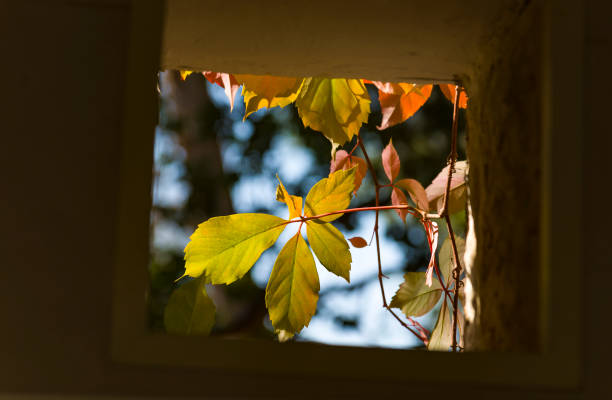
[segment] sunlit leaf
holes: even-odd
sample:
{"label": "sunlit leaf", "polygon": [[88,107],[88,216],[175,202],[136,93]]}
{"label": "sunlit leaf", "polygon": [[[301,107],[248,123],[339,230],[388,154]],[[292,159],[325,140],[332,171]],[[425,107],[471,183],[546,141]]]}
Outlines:
{"label": "sunlit leaf", "polygon": [[230,110],[233,110],[233,106],[238,89],[240,85],[237,81],[233,75],[227,73],[223,73],[208,71],[203,71],[202,73],[209,82],[216,84],[224,88],[226,96],[228,97],[230,104]]}
{"label": "sunlit leaf", "polygon": [[187,70],[180,70],[179,72],[182,80],[185,80],[187,76],[193,73],[193,71]]}
{"label": "sunlit leaf", "polygon": [[301,216],[303,202],[302,197],[290,195],[285,188],[277,174],[277,178],[279,182],[276,192],[276,201],[284,202],[287,206],[289,211],[289,219],[297,218]]}
{"label": "sunlit leaf", "polygon": [[405,178],[407,179],[402,179],[395,182],[395,186],[399,187],[407,191],[411,199],[417,208],[421,210],[428,211],[429,209],[429,205],[427,195],[425,190],[421,184],[414,179]]}
{"label": "sunlit leaf", "polygon": [[[446,98],[453,103],[455,98],[456,90],[456,85],[452,84],[439,84],[439,87]],[[467,108],[468,97],[465,91],[462,91],[459,96],[459,108]]]}
{"label": "sunlit leaf", "polygon": [[328,223],[321,223],[314,221],[307,221],[307,238],[314,253],[324,267],[331,272],[343,278],[350,283],[350,271],[352,258],[350,253],[348,244],[343,235],[337,228]]}
{"label": "sunlit leaf", "polygon": [[[442,244],[439,253],[439,268],[445,280],[447,287],[453,282],[452,270],[455,268],[453,255],[452,244],[450,238],[446,238]],[[457,248],[459,260],[463,267],[463,259],[465,252],[465,240],[461,237],[455,234],[455,243]]]}
{"label": "sunlit leaf", "polygon": [[[391,195],[391,199],[392,205],[396,206],[401,205],[407,205],[408,201],[406,197],[403,192],[399,188],[393,187]],[[397,214],[402,218],[403,222],[406,222],[406,217],[408,213],[408,209],[396,209]]]}
{"label": "sunlit leaf", "polygon": [[411,117],[427,100],[430,96],[433,85],[420,85],[408,83],[387,83],[376,81],[372,82],[379,90],[379,99],[382,115],[382,120],[381,125],[376,128],[382,130],[400,123]]}
{"label": "sunlit leaf", "polygon": [[245,213],[211,218],[198,226],[195,232],[191,235],[190,240],[185,249],[186,270],[185,275],[196,277],[205,274],[206,283],[219,284],[228,284],[242,277],[253,265],[264,251],[272,246],[285,227],[284,220],[275,216],[265,214]]}
{"label": "sunlit leaf", "polygon": [[454,333],[452,327],[452,317],[450,308],[447,304],[446,298],[444,300],[441,307],[439,316],[429,341],[428,350],[441,351],[449,351],[453,338]]}
{"label": "sunlit leaf", "polygon": [[398,154],[393,145],[391,139],[387,146],[383,149],[382,156],[382,162],[385,173],[391,183],[395,180],[400,170],[400,160]]}
{"label": "sunlit leaf", "polygon": [[167,332],[175,334],[182,334],[186,335],[191,334],[208,335],[213,327],[215,319],[215,306],[212,301],[208,296],[206,292],[203,278],[198,278],[183,284],[173,291],[164,312],[164,324]]}
{"label": "sunlit leaf", "polygon": [[365,160],[361,158],[356,156],[350,155],[344,150],[339,150],[332,159],[330,163],[330,174],[338,170],[342,169],[347,170],[352,168],[356,166],[357,168],[355,172],[355,187],[353,193],[356,194],[360,187],[364,177],[366,176],[368,169],[367,164]]}
{"label": "sunlit leaf", "polygon": [[[327,213],[345,209],[348,207],[354,187],[356,168],[351,168],[353,169],[336,171],[327,178],[322,179],[314,185],[306,196],[304,210],[305,215],[309,217]],[[320,221],[329,222],[338,218],[343,214],[337,214],[324,217],[319,219]]]}
{"label": "sunlit leaf", "polygon": [[306,78],[296,101],[296,105],[304,126],[320,132],[332,142],[332,146],[341,145],[351,140],[354,135],[358,133],[359,129],[363,123],[367,122],[370,111],[370,99],[366,88],[361,80],[354,79]]}
{"label": "sunlit leaf", "polygon": [[[448,202],[448,210],[450,214],[464,210],[467,199],[467,190],[465,184],[465,178],[468,171],[468,166],[467,161],[459,161],[455,163],[455,170],[452,175]],[[430,211],[441,213],[444,201],[444,196],[448,179],[449,166],[447,165],[438,174],[431,183],[425,190],[427,194]]]}
{"label": "sunlit leaf", "polygon": [[362,248],[367,246],[368,244],[366,240],[364,238],[360,237],[353,237],[348,239],[354,247],[358,248]]}
{"label": "sunlit leaf", "polygon": [[314,259],[306,243],[299,232],[289,240],[282,249],[277,258],[267,285],[265,299],[271,321],[276,331],[283,330],[289,333],[296,333],[309,323],[316,310],[319,287],[319,280]]}
{"label": "sunlit leaf", "polygon": [[283,107],[295,101],[302,84],[304,78],[295,78],[271,76],[247,75],[242,75],[236,74],[234,76],[239,84],[243,84],[242,93],[245,105],[245,119],[252,113],[262,108],[270,108],[278,106]]}
{"label": "sunlit leaf", "polygon": [[399,308],[407,317],[417,317],[425,314],[435,307],[443,291],[438,281],[434,281],[431,287],[425,284],[425,272],[409,272],[404,275],[404,281],[401,285],[391,301],[390,306],[395,308]]}

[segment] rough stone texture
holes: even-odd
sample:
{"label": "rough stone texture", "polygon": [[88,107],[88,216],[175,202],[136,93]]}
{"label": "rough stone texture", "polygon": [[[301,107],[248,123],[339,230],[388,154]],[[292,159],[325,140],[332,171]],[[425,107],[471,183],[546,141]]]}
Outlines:
{"label": "rough stone texture", "polygon": [[505,26],[490,42],[470,81],[466,82],[470,96],[468,117],[471,201],[477,244],[477,250],[473,265],[468,267],[469,278],[475,294],[470,303],[475,312],[475,319],[466,326],[466,347],[471,350],[538,351],[539,271],[539,234],[541,130],[540,101],[540,46],[539,13],[534,5],[518,4],[514,15],[507,13]]}

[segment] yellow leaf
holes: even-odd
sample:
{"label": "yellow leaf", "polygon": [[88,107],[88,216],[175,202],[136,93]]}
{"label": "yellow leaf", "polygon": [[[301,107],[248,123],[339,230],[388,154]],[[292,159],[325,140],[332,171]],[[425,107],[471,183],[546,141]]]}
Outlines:
{"label": "yellow leaf", "polygon": [[190,240],[185,249],[186,270],[185,275],[196,277],[205,274],[206,283],[219,284],[228,284],[241,278],[253,265],[264,251],[272,246],[286,225],[284,220],[275,216],[265,214],[245,213],[211,218],[198,226],[197,230],[191,235]]}
{"label": "yellow leaf", "polygon": [[332,142],[332,146],[336,147],[350,141],[355,134],[357,134],[362,124],[367,122],[370,111],[370,98],[362,80],[357,79],[306,78],[296,101],[297,109],[305,127],[310,127],[314,130],[319,131]]}
{"label": "yellow leaf", "polygon": [[215,305],[209,297],[206,292],[203,278],[198,278],[183,284],[175,290],[173,292],[164,311],[164,325],[167,332],[175,334],[197,334],[208,335],[213,327],[215,318]]}
{"label": "yellow leaf", "polygon": [[[350,205],[351,195],[354,187],[356,167],[349,170],[340,170],[335,172],[328,177],[321,180],[314,185],[306,196],[304,210],[305,215],[309,217],[345,209]],[[320,218],[318,221],[329,222],[338,218],[343,214],[336,214]]]}
{"label": "yellow leaf", "polygon": [[321,223],[314,221],[307,221],[307,236],[311,247],[316,256],[324,267],[331,272],[343,278],[350,283],[350,273],[352,258],[350,253],[348,244],[341,232],[329,223]]}
{"label": "yellow leaf", "polygon": [[239,84],[243,84],[242,93],[245,105],[245,111],[244,120],[252,113],[257,111],[262,108],[270,108],[278,106],[283,107],[295,101],[303,82],[304,78],[294,78],[270,76],[246,75],[234,75]]}
{"label": "yellow leaf", "polygon": [[294,334],[300,331],[303,327],[308,325],[316,310],[319,288],[319,280],[314,259],[306,243],[298,231],[285,245],[279,254],[274,266],[266,288],[266,294],[265,299],[272,324],[277,331],[286,331],[290,334]]}
{"label": "yellow leaf", "polygon": [[285,188],[277,174],[277,178],[279,181],[279,185],[276,192],[276,201],[284,202],[287,206],[289,211],[289,219],[297,218],[301,216],[302,206],[303,201],[302,198],[303,197],[290,195]]}
{"label": "yellow leaf", "polygon": [[180,70],[179,72],[182,80],[185,80],[187,76],[194,72],[193,71],[187,70]]}

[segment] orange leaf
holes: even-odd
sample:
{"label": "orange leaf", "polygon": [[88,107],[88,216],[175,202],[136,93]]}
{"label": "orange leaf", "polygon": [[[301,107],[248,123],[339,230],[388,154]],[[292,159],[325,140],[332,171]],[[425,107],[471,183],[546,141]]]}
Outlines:
{"label": "orange leaf", "polygon": [[203,71],[202,73],[209,82],[215,84],[219,85],[225,89],[225,93],[228,98],[230,102],[230,110],[233,110],[233,106],[237,91],[240,85],[237,81],[233,75],[227,73],[223,73],[208,71]]}
{"label": "orange leaf", "polygon": [[[454,100],[456,92],[456,85],[450,84],[438,84],[439,87],[446,98],[450,101],[454,103]],[[468,97],[464,89],[459,96],[459,108],[467,108]]]}
{"label": "orange leaf", "polygon": [[336,152],[335,158],[331,160],[330,167],[330,175],[334,172],[341,169],[346,170],[350,169],[357,166],[355,174],[355,184],[354,193],[355,195],[361,185],[363,180],[367,173],[367,164],[365,160],[359,157],[350,155],[344,150],[340,150]]}
{"label": "orange leaf", "polygon": [[384,149],[382,153],[382,162],[384,169],[385,173],[389,179],[391,183],[393,182],[399,173],[400,169],[400,160],[398,154],[393,145],[391,139],[388,144]]}
{"label": "orange leaf", "polygon": [[243,85],[242,92],[245,104],[245,119],[252,113],[262,108],[270,108],[278,106],[283,107],[295,101],[302,84],[304,78],[294,78],[270,76],[246,75],[234,75],[239,84]]}
{"label": "orange leaf", "polygon": [[360,237],[354,237],[348,239],[354,247],[358,248],[362,248],[367,246],[367,242],[364,238]]}
{"label": "orange leaf", "polygon": [[[391,199],[392,205],[397,206],[397,205],[408,204],[407,198],[406,197],[402,191],[396,187],[393,187],[393,189],[391,195]],[[406,221],[406,216],[409,212],[405,209],[397,209],[395,210],[402,219],[405,223]]]}
{"label": "orange leaf", "polygon": [[407,191],[410,197],[416,206],[418,208],[424,211],[429,211],[429,203],[427,194],[425,190],[421,184],[416,180],[406,178],[408,179],[402,179],[396,182],[395,185]]}
{"label": "orange leaf", "polygon": [[387,83],[375,81],[373,83],[379,90],[379,100],[383,117],[381,124],[377,129],[382,130],[400,123],[411,117],[427,100],[430,96],[433,85],[420,85],[408,83]]}

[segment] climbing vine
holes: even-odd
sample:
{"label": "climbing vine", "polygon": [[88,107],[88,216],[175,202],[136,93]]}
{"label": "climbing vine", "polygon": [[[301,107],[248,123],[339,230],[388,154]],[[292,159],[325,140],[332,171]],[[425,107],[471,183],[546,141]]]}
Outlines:
{"label": "climbing vine", "polygon": [[[319,282],[315,258],[330,272],[350,282],[352,253],[369,244],[363,237],[346,238],[331,222],[347,213],[374,212],[373,240],[377,253],[377,268],[383,307],[403,326],[432,350],[462,350],[463,269],[461,263],[465,249],[464,239],[454,234],[450,214],[465,209],[467,162],[457,160],[457,133],[458,109],[467,107],[468,97],[461,87],[449,84],[439,85],[445,96],[454,103],[451,146],[446,165],[426,189],[415,179],[398,177],[402,160],[390,140],[381,155],[382,167],[388,182],[381,182],[359,133],[361,125],[368,120],[371,102],[365,84],[377,87],[383,117],[379,131],[400,123],[411,117],[429,98],[433,85],[379,82],[361,79],[295,78],[230,74],[204,71],[205,79],[224,88],[232,107],[238,90],[241,86],[245,107],[245,118],[260,109],[294,104],[304,125],[322,133],[331,143],[330,173],[311,188],[305,198],[288,193],[279,176],[275,199],[287,205],[288,219],[260,213],[236,214],[211,218],[198,226],[185,249],[185,276],[194,278],[184,283],[174,291],[165,310],[164,323],[168,332],[183,334],[209,334],[215,322],[215,306],[206,293],[206,284],[231,284],[245,275],[264,252],[274,244],[287,227],[297,227],[295,234],[285,243],[277,257],[266,287],[265,302],[274,329],[281,341],[289,339],[308,325],[317,308]],[[405,223],[408,216],[422,223],[431,255],[425,272],[406,272],[403,282],[389,303],[383,284],[384,276],[379,234],[379,213],[392,209]],[[375,206],[348,209],[352,197],[360,190],[362,181],[369,174],[375,185]],[[430,332],[414,319],[433,310],[441,298],[442,304],[434,330]],[[438,250],[439,221],[443,221],[449,234]],[[390,204],[383,204],[380,192],[385,187],[391,188]],[[356,142],[349,152],[339,148],[356,138]],[[181,71],[183,79],[192,71]],[[307,241],[301,235],[305,229]]]}

